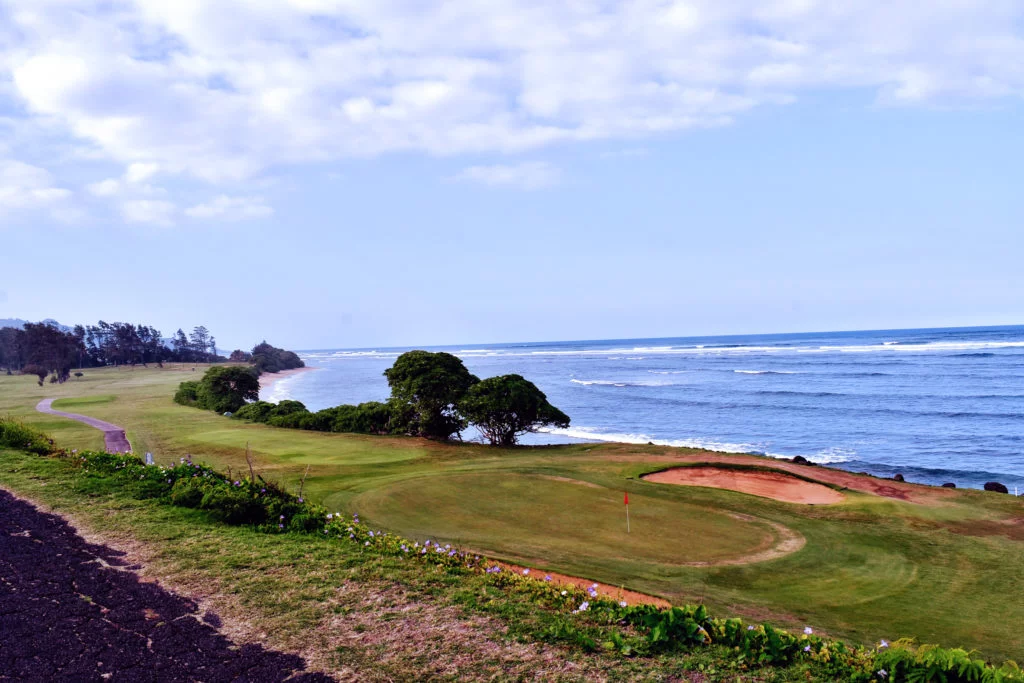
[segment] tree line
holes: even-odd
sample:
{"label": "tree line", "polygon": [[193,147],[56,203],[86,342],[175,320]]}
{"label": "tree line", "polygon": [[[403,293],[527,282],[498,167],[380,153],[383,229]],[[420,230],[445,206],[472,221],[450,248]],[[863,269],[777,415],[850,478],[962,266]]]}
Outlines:
{"label": "tree line", "polygon": [[48,375],[52,383],[61,383],[69,379],[73,370],[105,366],[162,364],[166,362],[216,362],[227,360],[217,354],[215,338],[205,326],[196,326],[188,336],[181,328],[170,340],[165,340],[159,330],[151,326],[139,324],[100,321],[95,325],[78,325],[69,330],[48,323],[26,323],[22,329],[12,328],[0,328],[0,366],[8,375],[18,372],[37,376],[41,385]]}
{"label": "tree line", "polygon": [[341,405],[312,413],[299,401],[285,401],[275,404],[258,400],[259,384],[256,372],[247,368],[212,368],[200,382],[183,382],[175,396],[175,402],[225,413],[234,417],[277,427],[332,432],[411,435],[446,441],[458,438],[469,425],[476,426],[492,445],[514,446],[520,436],[546,426],[568,428],[571,418],[548,402],[546,395],[531,382],[516,373],[481,380],[470,373],[460,359],[449,353],[417,350],[402,354],[384,374],[391,389],[391,396],[386,403],[368,402],[357,405]]}

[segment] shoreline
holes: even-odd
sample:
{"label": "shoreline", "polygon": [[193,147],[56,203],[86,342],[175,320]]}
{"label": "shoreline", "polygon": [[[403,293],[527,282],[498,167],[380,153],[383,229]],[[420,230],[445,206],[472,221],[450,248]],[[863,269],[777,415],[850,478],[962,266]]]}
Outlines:
{"label": "shoreline", "polygon": [[294,376],[317,370],[320,368],[306,367],[281,371],[277,373],[265,373],[260,376],[260,400],[266,400],[264,396],[271,391],[276,383]]}

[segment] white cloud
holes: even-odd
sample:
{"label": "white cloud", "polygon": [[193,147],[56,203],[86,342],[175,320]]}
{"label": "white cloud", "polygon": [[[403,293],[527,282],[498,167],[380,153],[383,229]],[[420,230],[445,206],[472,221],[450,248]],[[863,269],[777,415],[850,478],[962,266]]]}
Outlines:
{"label": "white cloud", "polygon": [[121,183],[144,183],[157,173],[188,176],[212,183],[244,181],[270,167],[403,151],[444,155],[523,152],[558,142],[638,139],[688,128],[723,125],[759,106],[791,101],[814,90],[873,90],[882,104],[903,106],[954,105],[1024,95],[1024,4],[1016,0],[946,0],[926,4],[873,0],[633,0],[618,3],[527,0],[492,3],[427,0],[219,0],[213,3],[196,0],[0,0],[0,101],[9,96],[33,121],[59,127],[80,144],[79,154],[111,160],[126,168]]}
{"label": "white cloud", "polygon": [[542,162],[525,162],[519,164],[507,165],[470,166],[452,178],[455,180],[473,182],[495,187],[513,187],[522,189],[533,190],[552,186],[558,183],[561,177],[561,171],[550,164]]}
{"label": "white cloud", "polygon": [[177,209],[172,202],[161,200],[130,200],[120,203],[121,214],[125,221],[131,223],[140,223],[167,226],[173,225],[174,219]]}
{"label": "white cloud", "polygon": [[122,186],[121,181],[115,178],[110,178],[99,182],[87,185],[87,190],[92,194],[99,197],[108,197],[116,195],[121,191]]}
{"label": "white cloud", "polygon": [[131,163],[125,173],[125,181],[131,183],[141,183],[147,180],[157,173],[160,169],[159,164],[151,163]]}
{"label": "white cloud", "polygon": [[53,176],[45,169],[15,160],[0,160],[0,210],[9,209],[22,209],[51,208],[69,198],[72,194],[70,190],[55,186]]}
{"label": "white cloud", "polygon": [[273,209],[265,203],[261,197],[230,197],[226,195],[220,195],[209,202],[196,205],[185,210],[185,214],[192,218],[203,219],[215,218],[220,220],[231,221],[250,219],[263,218],[273,214]]}

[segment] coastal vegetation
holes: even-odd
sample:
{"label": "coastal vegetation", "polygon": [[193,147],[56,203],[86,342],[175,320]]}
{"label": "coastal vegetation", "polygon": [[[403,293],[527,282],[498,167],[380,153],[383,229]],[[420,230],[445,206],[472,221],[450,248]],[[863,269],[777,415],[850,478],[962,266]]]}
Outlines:
{"label": "coastal vegetation", "polygon": [[[298,401],[284,401],[277,405],[260,401],[235,410],[233,417],[276,427],[313,431],[373,434],[402,434],[444,441],[457,437],[472,423],[492,445],[508,447],[515,445],[519,436],[545,426],[568,427],[570,418],[548,402],[545,395],[531,382],[518,375],[507,375],[481,380],[468,372],[461,360],[451,354],[416,350],[402,354],[385,373],[393,394],[387,403],[368,402],[357,405],[343,405],[311,413]],[[192,395],[198,390],[189,383],[183,383],[178,396]],[[195,399],[176,400],[180,403],[199,405]]]}
{"label": "coastal vegetation", "polygon": [[[508,629],[526,640],[554,645],[575,656],[619,666],[622,677],[653,677],[656,671],[696,669],[712,679],[751,674],[760,680],[943,681],[956,683],[972,681],[1013,682],[1024,680],[1021,670],[1011,662],[996,666],[965,650],[881,640],[867,647],[820,635],[809,625],[793,633],[768,624],[713,617],[705,605],[666,607],[628,602],[594,584],[586,587],[557,584],[549,574],[506,566],[450,543],[405,538],[373,526],[354,514],[328,513],[324,507],[309,502],[258,474],[250,464],[247,475],[225,474],[185,458],[169,465],[147,465],[134,456],[92,452],[72,453],[54,446],[47,436],[8,418],[0,421],[0,447],[7,446],[9,433],[49,446],[21,456],[15,448],[0,452],[0,481],[21,488],[43,478],[64,482],[57,490],[70,490],[123,505],[135,500],[153,502],[135,506],[144,516],[160,514],[164,534],[177,524],[218,538],[221,524],[244,527],[252,534],[281,535],[310,552],[343,556],[347,568],[388,565],[387,580],[450,587],[439,596],[466,613],[481,613],[508,622]],[[253,561],[240,558],[268,545],[253,538],[242,551],[236,544],[221,545],[219,556],[228,555],[232,575]],[[157,513],[161,505],[197,511],[206,517],[188,518]],[[75,507],[66,497],[59,502]]]}
{"label": "coastal vegetation", "polygon": [[305,367],[305,364],[296,353],[269,345],[265,340],[256,345],[248,355],[247,362],[251,363],[256,370],[258,374],[269,373],[273,374],[283,371]]}
{"label": "coastal vegetation", "polygon": [[[832,484],[839,470],[791,466],[799,475],[841,490],[842,502],[818,505],[787,503],[733,491],[647,482],[641,476],[666,468],[722,461],[726,456],[688,449],[620,444],[591,444],[511,449],[417,439],[273,429],[175,405],[168,399],[187,371],[122,367],[91,371],[78,381],[41,388],[15,377],[0,379],[0,411],[50,432],[62,447],[98,449],[103,437],[86,426],[33,410],[41,397],[59,398],[55,405],[126,426],[135,452],[153,452],[158,463],[172,464],[187,456],[219,471],[248,472],[247,450],[262,476],[294,494],[304,482],[303,497],[394,536],[470,548],[486,557],[660,596],[675,604],[704,604],[709,611],[800,633],[805,626],[857,646],[909,638],[950,648],[963,647],[990,661],[1024,658],[1024,640],[1017,627],[1024,617],[1019,601],[1005,599],[1024,584],[1024,511],[1017,497],[974,490],[923,487],[843,473],[843,485]],[[316,550],[303,549],[291,534],[262,536],[274,542],[203,526],[210,541],[195,540],[192,572],[212,565],[198,549],[232,546],[231,555],[213,562],[226,575],[237,573],[268,605],[268,618],[308,637],[315,623],[334,623],[329,599],[349,575],[337,568],[368,551],[321,546],[313,537],[300,536]],[[429,589],[418,572],[386,556],[365,557],[383,586],[407,579],[428,595],[452,593],[491,616],[516,615],[507,633],[553,641],[539,632],[562,627],[508,597],[477,593],[491,586],[475,575],[459,579],[457,588],[431,578]],[[42,474],[18,460],[21,473],[4,472],[4,483],[85,508],[96,505],[31,479]],[[166,526],[146,532],[154,541],[195,537],[200,510],[163,506],[156,518],[178,520],[188,530],[175,533]],[[686,661],[734,680],[737,652],[712,646]],[[728,456],[728,461],[778,470],[777,460],[749,456]],[[133,522],[97,513],[98,524],[119,524],[123,534],[142,524],[133,512]],[[805,543],[762,560],[765,550],[779,549],[790,531]],[[625,531],[622,489],[628,489],[633,529]],[[632,674],[643,665],[636,658],[614,664]],[[388,626],[377,615],[358,622],[372,629]],[[194,547],[177,543],[170,563]],[[296,589],[319,598],[293,603]],[[67,404],[64,400],[103,396],[92,403]],[[801,676],[787,669],[780,680]],[[678,672],[681,659],[665,665]]]}
{"label": "coastal vegetation", "polygon": [[217,355],[215,339],[204,326],[195,327],[189,337],[180,328],[174,337],[166,341],[157,329],[147,325],[116,322],[66,328],[50,321],[42,323],[24,323],[19,327],[0,327],[0,369],[5,369],[8,375],[18,372],[37,376],[41,385],[49,375],[52,383],[63,383],[69,379],[74,369],[110,366],[161,364],[165,362],[217,362],[225,359]]}
{"label": "coastal vegetation", "polygon": [[174,401],[179,404],[191,406],[220,413],[232,413],[245,406],[247,402],[257,400],[259,393],[259,382],[255,369],[239,366],[215,366],[207,370],[201,381],[190,381],[182,382],[174,396]]}

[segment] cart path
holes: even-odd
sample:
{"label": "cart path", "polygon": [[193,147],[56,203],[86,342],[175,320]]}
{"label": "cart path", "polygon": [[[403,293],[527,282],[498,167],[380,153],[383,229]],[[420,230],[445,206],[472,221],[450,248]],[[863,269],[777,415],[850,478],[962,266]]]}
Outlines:
{"label": "cart path", "polygon": [[78,421],[93,427],[103,432],[106,450],[111,453],[122,453],[131,452],[131,447],[126,437],[125,430],[119,426],[94,418],[82,415],[60,411],[52,408],[52,404],[56,399],[51,398],[42,400],[36,407],[36,411],[42,413],[60,416]]}
{"label": "cart path", "polygon": [[269,650],[257,645],[237,645],[219,632],[220,618],[209,612],[202,614],[193,601],[140,578],[117,550],[86,542],[63,518],[42,511],[0,488],[0,633],[0,680],[39,681],[73,680],[78,681],[227,681],[327,683],[333,679],[322,674],[305,672],[306,663],[300,656]]}

